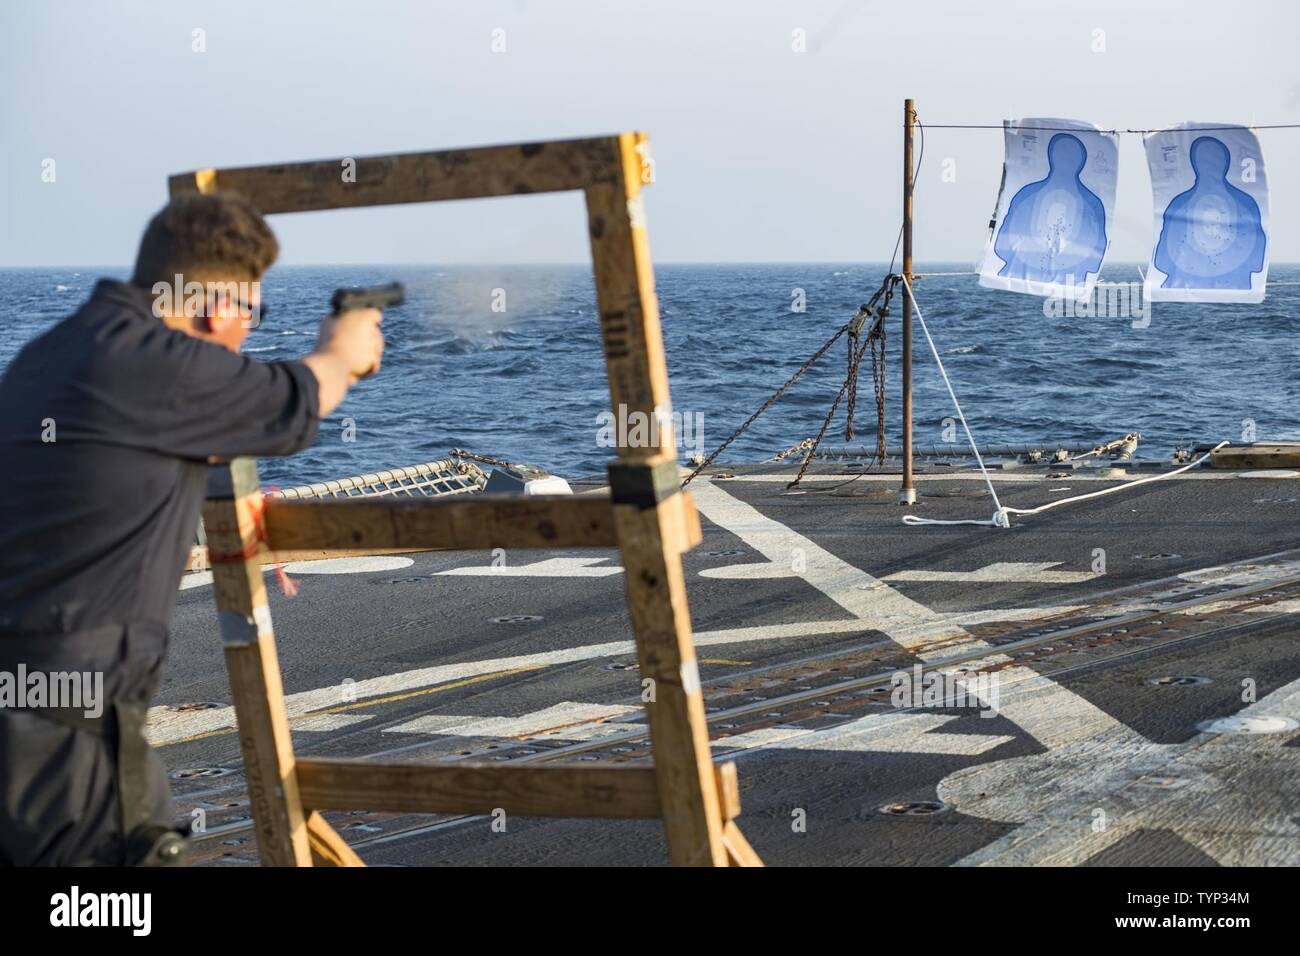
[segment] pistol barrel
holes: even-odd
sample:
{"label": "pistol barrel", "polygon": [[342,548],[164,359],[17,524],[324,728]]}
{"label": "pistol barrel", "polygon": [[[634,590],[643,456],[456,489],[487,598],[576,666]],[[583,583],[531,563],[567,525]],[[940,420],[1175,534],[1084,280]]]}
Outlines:
{"label": "pistol barrel", "polygon": [[371,287],[355,288],[340,288],[335,291],[331,299],[331,307],[335,315],[355,309],[374,308],[383,309],[401,305],[405,299],[404,285],[396,282]]}

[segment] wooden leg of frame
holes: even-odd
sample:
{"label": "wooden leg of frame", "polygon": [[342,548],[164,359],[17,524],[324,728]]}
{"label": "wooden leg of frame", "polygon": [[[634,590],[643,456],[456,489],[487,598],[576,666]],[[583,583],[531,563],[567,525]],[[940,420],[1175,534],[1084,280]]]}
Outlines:
{"label": "wooden leg of frame", "polygon": [[764,867],[762,860],[750,845],[734,820],[728,820],[724,826],[723,831],[723,840],[730,866],[739,867]]}
{"label": "wooden leg of frame", "polygon": [[622,505],[615,506],[630,612],[637,645],[662,810],[671,860],[676,865],[726,865],[726,854],[722,842],[722,817],[709,746],[701,686],[696,662],[679,555],[666,549],[664,539],[671,536],[660,524],[673,510]]}
{"label": "wooden leg of frame", "polygon": [[735,763],[730,761],[716,766],[716,776],[718,783],[721,810],[723,818],[722,839],[729,865],[763,867],[762,860],[749,844],[734,819],[740,815],[740,801],[737,769]]}
{"label": "wooden leg of frame", "polygon": [[261,537],[261,495],[255,462],[251,459],[237,459],[228,467],[213,469],[204,516],[214,580],[214,590],[261,863],[270,866],[311,866],[311,854],[298,790],[281,676],[257,546]]}
{"label": "wooden leg of frame", "polygon": [[307,816],[306,826],[311,853],[314,866],[359,867],[366,866],[362,860],[324,818],[319,812],[313,811]]}
{"label": "wooden leg of frame", "polygon": [[677,865],[728,865],[728,856],[722,841],[723,819],[713,770],[679,551],[698,536],[677,493],[677,468],[667,370],[640,193],[646,167],[642,137],[623,133],[609,143],[616,181],[587,187],[586,200],[598,304],[612,409],[620,419],[634,415],[654,424],[646,442],[619,446],[618,469],[611,469],[611,497],[623,563],[630,613],[636,640],[670,860]]}

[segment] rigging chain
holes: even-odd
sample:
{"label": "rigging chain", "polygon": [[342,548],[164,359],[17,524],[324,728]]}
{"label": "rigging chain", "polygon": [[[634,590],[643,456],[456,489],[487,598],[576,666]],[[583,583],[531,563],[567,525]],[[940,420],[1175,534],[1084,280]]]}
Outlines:
{"label": "rigging chain", "polygon": [[[883,462],[885,456],[884,407],[884,375],[877,375],[877,368],[883,373],[884,349],[884,321],[888,314],[889,303],[900,277],[890,274],[867,306],[863,307],[850,325],[858,324],[858,328],[851,330],[848,374],[829,410],[820,430],[808,449],[797,476],[786,487],[791,489],[801,482],[846,393],[850,393],[850,403],[847,408],[846,433],[852,436],[856,385],[862,358],[868,348],[872,348],[873,382],[876,390],[878,419],[877,444],[877,460]],[[853,347],[855,339],[859,336],[861,322],[874,313],[875,321],[856,351]],[[877,310],[870,308],[883,293],[884,301]],[[877,341],[880,349],[879,366],[877,362]]]}
{"label": "rigging chain", "polygon": [[[832,416],[850,383],[849,379],[855,380],[858,367],[865,348],[879,336],[883,350],[883,319],[899,277],[891,274],[887,276],[866,305],[862,306],[852,320],[842,326],[808,359],[742,424],[695,468],[682,482],[683,488],[702,471],[711,465],[716,458],[778,400],[847,332],[851,332],[850,345],[849,375],[839,392],[831,411]],[[874,315],[876,320],[865,341],[858,349],[853,350],[853,339],[857,337],[864,320]],[[805,460],[795,484],[800,480],[829,423],[829,416]],[[879,417],[883,420],[883,378],[876,385]],[[873,348],[872,361],[874,382],[877,368],[877,356]],[[885,304],[878,312],[874,305],[885,296]],[[883,374],[883,354],[880,359],[880,369]],[[878,450],[884,439],[878,437]]]}

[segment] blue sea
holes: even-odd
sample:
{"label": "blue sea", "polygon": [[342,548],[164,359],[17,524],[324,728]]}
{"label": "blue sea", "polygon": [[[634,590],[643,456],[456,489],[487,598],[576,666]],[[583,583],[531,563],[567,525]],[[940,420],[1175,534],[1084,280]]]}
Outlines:
{"label": "blue sea", "polygon": [[[248,338],[247,353],[267,361],[309,352],[332,289],[398,280],[407,285],[407,304],[385,315],[387,349],[382,372],[358,386],[322,428],[314,447],[290,460],[261,462],[267,484],[297,484],[441,458],[454,447],[539,465],[569,478],[601,472],[613,451],[602,446],[600,412],[609,409],[591,273],[587,266],[274,267],[263,283],[269,318]],[[1048,317],[1036,297],[981,289],[973,275],[927,277],[916,285],[919,302],[974,433],[981,443],[1096,443],[1139,430],[1142,457],[1162,458],[1181,442],[1242,439],[1245,427],[1259,440],[1300,439],[1300,267],[1273,265],[1268,296],[1261,305],[1152,304],[1148,328],[1135,328],[1133,317]],[[655,268],[675,411],[693,426],[683,455],[714,449],[870,297],[885,273],[886,265],[804,264],[659,265]],[[100,276],[124,278],[124,269],[0,269],[0,366],[5,366],[26,341],[78,307]],[[816,433],[846,374],[843,339],[719,460],[753,463]],[[918,444],[951,442],[951,403],[919,326],[916,331],[915,429]],[[896,297],[888,336],[889,444],[899,444],[900,302]],[[873,445],[876,421],[868,366],[863,365],[856,444]],[[1109,281],[1138,280],[1136,265],[1107,266]],[[920,272],[966,271],[970,264],[918,264]],[[828,432],[826,445],[844,445],[841,423]],[[803,290],[806,311],[791,311],[798,290]]]}

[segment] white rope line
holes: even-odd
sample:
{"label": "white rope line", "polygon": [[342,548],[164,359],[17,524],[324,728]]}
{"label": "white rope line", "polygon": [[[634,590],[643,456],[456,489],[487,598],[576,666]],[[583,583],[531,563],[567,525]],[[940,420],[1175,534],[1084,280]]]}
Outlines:
{"label": "white rope line", "polygon": [[1062,505],[1090,499],[1176,476],[1199,466],[1216,451],[1231,443],[1225,440],[1197,459],[1175,470],[1146,477],[1097,491],[1054,501],[1038,507],[1026,509],[1003,506],[1000,502],[945,369],[934,341],[929,332],[922,312],[914,296],[909,282],[904,275],[903,284],[915,310],[922,329],[964,429],[996,508],[991,519],[968,519],[946,520],[926,518],[914,515],[904,515],[902,522],[909,525],[971,525],[1010,528],[1010,514],[1035,515]]}
{"label": "white rope line", "polygon": [[924,334],[955,408],[996,508],[993,518],[987,521],[973,520],[951,521],[941,521],[910,515],[903,516],[904,524],[971,524],[1009,527],[1009,520],[998,498],[995,488],[986,468],[933,339],[930,334],[921,309],[916,301],[908,278],[904,275],[902,279],[906,293],[911,301]]}
{"label": "white rope line", "polygon": [[1213,449],[1194,461],[1170,472],[1164,472],[1094,492],[1062,499],[1032,509],[1006,508],[1002,509],[1011,514],[1031,515],[1040,513],[1064,504],[1085,500],[1120,491],[1144,484],[1173,477],[1196,467],[1212,456],[1213,452],[1231,443],[1225,440],[1221,442]]}

